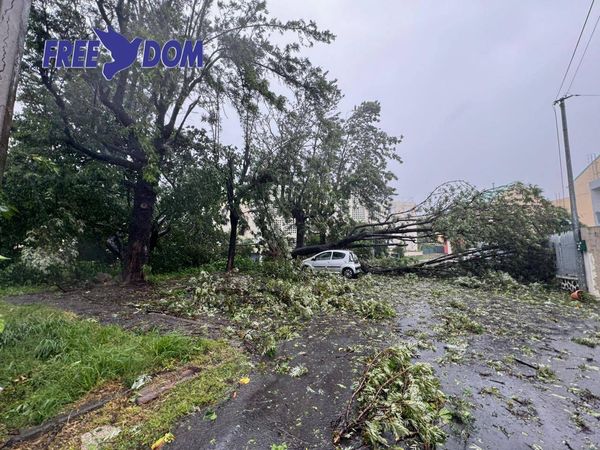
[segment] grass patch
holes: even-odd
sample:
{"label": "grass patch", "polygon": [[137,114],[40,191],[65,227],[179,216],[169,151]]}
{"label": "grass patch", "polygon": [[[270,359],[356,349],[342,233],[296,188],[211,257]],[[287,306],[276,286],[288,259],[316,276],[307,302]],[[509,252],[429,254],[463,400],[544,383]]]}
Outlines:
{"label": "grass patch", "polygon": [[0,337],[0,385],[4,388],[0,393],[0,438],[11,430],[38,424],[54,416],[95,388],[111,381],[117,381],[129,387],[138,375],[172,367],[210,352],[214,345],[212,341],[186,337],[174,334],[162,335],[155,333],[135,334],[114,326],[103,326],[92,320],[82,320],[71,314],[39,306],[12,306],[0,301],[0,311],[4,324]]}
{"label": "grass patch", "polygon": [[[177,440],[177,434],[173,435],[176,423],[182,417],[199,409],[211,407],[225,398],[237,385],[240,378],[249,368],[246,359],[241,352],[220,341],[209,341],[206,352],[192,357],[190,364],[202,369],[198,375],[190,380],[179,384],[150,403],[141,405],[131,402],[132,396],[120,396],[108,403],[102,408],[66,424],[52,440],[56,448],[77,449],[81,444],[80,435],[84,433],[106,425],[118,426],[121,430],[120,434],[110,442],[101,445],[103,450],[128,450],[148,448],[167,434]],[[161,375],[157,375],[152,382],[157,380],[160,386]],[[206,415],[210,414],[211,409],[207,409]]]}
{"label": "grass patch", "polygon": [[[124,430],[113,445],[108,447],[120,450],[147,448],[159,438],[172,429],[178,419],[200,408],[212,405],[225,398],[241,375],[248,368],[244,357],[240,352],[221,342],[215,342],[211,345],[210,352],[195,358],[192,362],[203,369],[200,375],[188,382],[178,385],[161,399],[146,406],[130,406],[124,409],[117,421],[126,424]],[[112,415],[107,411],[103,419],[114,421]]]}
{"label": "grass patch", "polygon": [[40,285],[23,285],[21,286],[0,286],[0,299],[6,296],[15,296],[19,295],[30,294],[44,291],[50,289],[50,286]]}

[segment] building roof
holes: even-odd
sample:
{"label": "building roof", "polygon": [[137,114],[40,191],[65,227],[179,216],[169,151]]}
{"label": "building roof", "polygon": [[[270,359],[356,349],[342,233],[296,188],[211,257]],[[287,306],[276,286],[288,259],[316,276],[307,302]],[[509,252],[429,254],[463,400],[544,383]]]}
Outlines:
{"label": "building roof", "polygon": [[582,176],[588,169],[600,159],[600,155],[599,155],[589,162],[579,173],[575,178],[575,180]]}

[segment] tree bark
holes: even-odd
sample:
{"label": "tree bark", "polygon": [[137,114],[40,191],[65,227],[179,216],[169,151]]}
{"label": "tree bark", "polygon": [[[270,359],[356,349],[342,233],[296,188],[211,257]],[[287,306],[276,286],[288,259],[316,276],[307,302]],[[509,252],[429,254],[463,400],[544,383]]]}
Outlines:
{"label": "tree bark", "polygon": [[299,213],[294,215],[295,222],[296,228],[296,249],[304,247],[305,243],[306,225],[306,218],[303,214]]}
{"label": "tree bark", "polygon": [[123,280],[127,283],[144,282],[144,277],[143,269],[148,260],[150,241],[152,232],[153,214],[157,196],[155,191],[153,185],[143,179],[143,175],[140,174],[137,182],[134,188],[134,199],[132,215],[130,221],[127,248],[125,254],[125,258],[123,270]]}
{"label": "tree bark", "polygon": [[326,244],[327,240],[326,232],[322,231],[320,233],[320,239],[319,243],[322,244]]}
{"label": "tree bark", "polygon": [[16,94],[21,59],[23,50],[30,8],[32,0],[0,0],[0,187],[1,185],[7,158],[9,137]]}
{"label": "tree bark", "polygon": [[237,242],[237,236],[239,220],[239,215],[237,209],[233,206],[230,210],[230,233],[228,251],[226,269],[227,273],[233,271]]}

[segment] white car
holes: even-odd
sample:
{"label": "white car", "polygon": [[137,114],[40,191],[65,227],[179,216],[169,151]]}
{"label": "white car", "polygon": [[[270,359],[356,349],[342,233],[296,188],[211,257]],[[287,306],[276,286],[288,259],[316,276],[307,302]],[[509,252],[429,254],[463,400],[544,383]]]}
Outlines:
{"label": "white car", "polygon": [[361,270],[361,266],[357,257],[352,251],[344,250],[333,250],[321,252],[312,257],[302,261],[302,269],[310,269],[316,271],[323,271],[335,273],[340,273],[347,278],[354,278]]}

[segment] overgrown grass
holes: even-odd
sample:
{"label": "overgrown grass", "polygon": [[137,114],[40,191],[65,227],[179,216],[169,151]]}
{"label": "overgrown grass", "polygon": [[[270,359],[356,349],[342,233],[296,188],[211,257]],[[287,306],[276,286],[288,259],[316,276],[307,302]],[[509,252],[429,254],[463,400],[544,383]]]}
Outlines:
{"label": "overgrown grass", "polygon": [[70,314],[39,306],[12,306],[0,301],[0,312],[5,326],[0,335],[0,385],[4,388],[0,393],[0,437],[9,430],[38,424],[52,417],[93,389],[107,382],[117,380],[128,386],[141,374],[168,368],[209,352],[213,343],[207,340],[195,339],[174,334],[160,335],[156,333],[140,334],[125,331],[115,326],[103,326],[92,320],[82,320]]}

